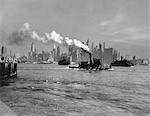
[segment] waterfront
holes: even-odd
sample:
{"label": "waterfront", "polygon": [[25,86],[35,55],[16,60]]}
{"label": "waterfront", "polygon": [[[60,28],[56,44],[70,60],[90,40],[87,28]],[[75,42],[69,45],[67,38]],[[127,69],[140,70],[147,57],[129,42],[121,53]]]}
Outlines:
{"label": "waterfront", "polygon": [[81,71],[70,69],[65,66],[59,66],[55,64],[18,64],[18,79],[6,86],[0,87],[0,96],[2,101],[6,104],[20,116],[56,116],[146,116],[150,115],[150,80],[149,76],[150,72],[150,66],[120,67],[112,67],[116,70],[112,71]]}

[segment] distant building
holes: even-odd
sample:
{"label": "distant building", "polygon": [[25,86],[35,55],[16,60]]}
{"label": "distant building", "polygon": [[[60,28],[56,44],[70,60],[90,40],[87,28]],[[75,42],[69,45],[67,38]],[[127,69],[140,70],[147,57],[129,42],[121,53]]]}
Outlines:
{"label": "distant building", "polygon": [[91,47],[92,48],[90,48],[92,53],[93,53],[94,47],[94,42],[92,42]]}
{"label": "distant building", "polygon": [[46,52],[42,51],[42,61],[47,61],[48,60],[50,55],[49,56],[49,52]]}
{"label": "distant building", "polygon": [[61,47],[57,46],[57,54],[56,52],[57,56],[55,57],[57,57],[57,61],[61,60],[60,59],[60,48]]}
{"label": "distant building", "polygon": [[99,47],[98,49],[96,45],[95,49],[94,47],[92,51],[93,57],[94,58],[98,59],[102,61],[102,46],[99,42]]}
{"label": "distant building", "polygon": [[116,61],[117,59],[117,50],[114,50],[113,55],[113,61]]}
{"label": "distant building", "polygon": [[117,54],[117,60],[120,60],[120,56],[121,56],[119,51]]}
{"label": "distant building", "polygon": [[69,57],[67,53],[61,53],[60,58],[60,60],[65,59],[65,60],[69,60]]}
{"label": "distant building", "polygon": [[89,54],[83,50],[81,49],[79,53],[80,55],[80,61],[88,61],[89,62],[90,61]]}
{"label": "distant building", "polygon": [[52,51],[53,57],[53,61],[55,61],[56,63],[57,59],[57,49],[55,44]]}
{"label": "distant building", "polygon": [[34,43],[32,41],[31,48],[31,52],[36,52],[36,49]]}
{"label": "distant building", "polygon": [[103,57],[103,63],[106,64],[104,63],[109,64],[113,61],[113,48],[104,48]]}
{"label": "distant building", "polygon": [[31,62],[36,62],[37,60],[37,55],[35,46],[33,42],[32,42],[31,46],[31,50],[32,51],[28,52],[28,60]]}
{"label": "distant building", "polygon": [[69,46],[68,50],[68,54],[70,58],[70,62],[78,62],[78,50],[75,46],[71,45],[73,46]]}
{"label": "distant building", "polygon": [[102,49],[103,53],[105,49],[105,42],[103,42],[103,51]]}

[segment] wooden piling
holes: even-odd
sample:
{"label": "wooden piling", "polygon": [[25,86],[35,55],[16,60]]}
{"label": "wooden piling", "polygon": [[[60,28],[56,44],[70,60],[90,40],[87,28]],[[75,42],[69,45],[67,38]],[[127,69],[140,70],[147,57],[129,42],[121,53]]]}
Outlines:
{"label": "wooden piling", "polygon": [[8,63],[4,62],[1,62],[0,65],[0,78],[1,80],[6,78],[10,78],[15,76],[16,78],[17,74],[17,63],[13,63],[7,62]]}

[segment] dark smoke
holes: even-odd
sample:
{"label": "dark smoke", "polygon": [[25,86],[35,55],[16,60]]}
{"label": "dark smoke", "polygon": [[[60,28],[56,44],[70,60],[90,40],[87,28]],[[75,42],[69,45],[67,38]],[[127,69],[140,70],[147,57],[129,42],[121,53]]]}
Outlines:
{"label": "dark smoke", "polygon": [[13,32],[9,35],[8,40],[8,44],[11,45],[20,45],[18,46],[22,45],[23,45],[23,44],[29,37],[30,36],[22,32],[16,32],[18,31],[14,32]]}

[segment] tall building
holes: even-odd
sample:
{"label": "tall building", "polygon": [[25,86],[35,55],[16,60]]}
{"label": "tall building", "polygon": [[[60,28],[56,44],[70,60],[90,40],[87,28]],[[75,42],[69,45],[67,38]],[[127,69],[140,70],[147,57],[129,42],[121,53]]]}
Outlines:
{"label": "tall building", "polygon": [[70,58],[70,62],[77,62],[78,60],[78,50],[75,46],[71,45],[72,46],[69,46],[68,50],[68,54]]}
{"label": "tall building", "polygon": [[60,59],[60,48],[61,47],[57,46],[57,61],[61,60]]}
{"label": "tall building", "polygon": [[57,51],[56,46],[55,44],[52,51],[53,53],[53,61],[57,61]]}
{"label": "tall building", "polygon": [[48,60],[50,55],[49,52],[46,52],[42,51],[42,61],[47,61]]}
{"label": "tall building", "polygon": [[37,57],[36,50],[34,43],[32,41],[31,46],[31,50],[32,51],[28,52],[28,58],[30,62],[36,62],[37,61]]}
{"label": "tall building", "polygon": [[102,47],[101,43],[99,43],[99,47],[96,46],[92,51],[93,51],[92,54],[93,59],[99,59],[102,63]]}
{"label": "tall building", "polygon": [[31,48],[31,52],[36,52],[36,49],[34,43],[32,41]]}
{"label": "tall building", "polygon": [[114,50],[113,55],[113,61],[116,61],[117,59],[117,50]]}
{"label": "tall building", "polygon": [[93,52],[94,48],[94,42],[92,42],[91,47],[91,52]]}
{"label": "tall building", "polygon": [[117,60],[120,60],[120,52],[118,52],[117,55]]}
{"label": "tall building", "polygon": [[106,64],[110,64],[113,60],[113,48],[105,48],[104,46],[103,59],[103,63]]}

